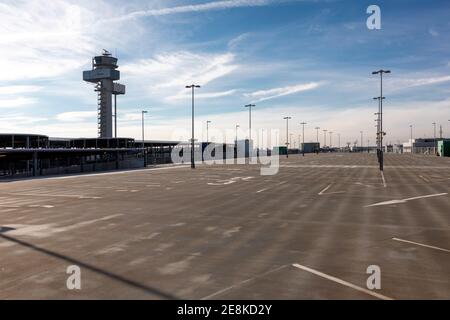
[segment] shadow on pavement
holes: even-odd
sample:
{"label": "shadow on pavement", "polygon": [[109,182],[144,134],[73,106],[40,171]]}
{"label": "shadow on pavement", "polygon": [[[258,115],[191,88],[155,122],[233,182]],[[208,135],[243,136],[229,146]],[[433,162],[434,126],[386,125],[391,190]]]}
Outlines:
{"label": "shadow on pavement", "polygon": [[[102,275],[124,284],[135,288],[143,291],[148,294],[154,295],[159,297],[159,298],[171,300],[176,300],[177,298],[171,295],[157,289],[142,284],[113,273],[107,271],[80,261],[70,257],[45,249],[32,244],[3,234],[3,233],[14,229],[11,228],[0,227],[0,238],[10,241],[25,247],[58,259],[60,259],[83,268]],[[9,229],[11,230],[4,230]]]}

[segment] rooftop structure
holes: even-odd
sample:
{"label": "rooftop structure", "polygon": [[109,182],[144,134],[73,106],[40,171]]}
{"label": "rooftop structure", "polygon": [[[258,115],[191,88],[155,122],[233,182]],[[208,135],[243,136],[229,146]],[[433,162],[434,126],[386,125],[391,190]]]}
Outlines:
{"label": "rooftop structure", "polygon": [[95,90],[98,94],[98,136],[101,138],[113,138],[113,124],[112,97],[114,94],[115,100],[115,107],[116,105],[116,96],[125,94],[126,86],[115,82],[120,79],[120,71],[118,71],[117,58],[112,56],[108,51],[104,50],[103,55],[94,57],[92,61],[92,70],[84,71],[83,76],[84,81],[96,84]]}

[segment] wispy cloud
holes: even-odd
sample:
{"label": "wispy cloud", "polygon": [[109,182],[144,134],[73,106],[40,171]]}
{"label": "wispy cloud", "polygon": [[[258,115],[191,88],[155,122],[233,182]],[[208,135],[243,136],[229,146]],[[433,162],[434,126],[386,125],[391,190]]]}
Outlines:
{"label": "wispy cloud", "polygon": [[399,92],[408,91],[414,94],[419,88],[424,87],[431,89],[435,88],[442,84],[450,82],[450,75],[443,75],[424,73],[416,73],[412,74],[407,74],[403,76],[397,78],[393,78],[389,80],[389,84],[386,89],[387,90],[393,92]]}
{"label": "wispy cloud", "polygon": [[238,67],[234,62],[234,55],[229,53],[221,54],[214,54],[194,53],[184,51],[180,52],[159,54],[151,58],[140,60],[134,63],[122,66],[122,71],[129,77],[135,76],[148,78],[155,88],[183,87],[188,84],[194,81],[202,85],[205,85],[234,71]]}
{"label": "wispy cloud", "polygon": [[[194,83],[204,86],[220,78],[222,78],[234,72],[239,66],[234,62],[235,56],[230,53],[214,54],[196,53],[185,51],[171,53],[162,53],[147,59],[143,59],[130,64],[125,65],[121,68],[125,76],[124,81],[135,82],[139,86],[145,85],[145,89],[154,95],[159,95],[165,102],[172,102],[184,98],[186,94],[185,86],[189,84]],[[200,93],[199,98],[208,98],[219,97],[232,94],[231,90],[226,92],[206,94]]]}
{"label": "wispy cloud", "polygon": [[87,64],[91,55],[105,46],[113,46],[119,42],[125,43],[124,37],[130,38],[134,33],[129,30],[125,33],[115,31],[121,26],[113,25],[109,26],[109,33],[93,32],[95,23],[102,17],[112,17],[115,12],[107,2],[81,0],[77,1],[59,0],[8,1],[0,3],[0,69],[0,81],[29,80],[44,78],[49,79],[69,74]]}
{"label": "wispy cloud", "polygon": [[[237,90],[232,89],[234,90],[229,90],[220,92],[216,92],[198,93],[195,96],[196,99],[206,99],[219,98],[229,96],[236,94]],[[168,97],[167,99],[168,101],[179,100],[188,100],[190,96],[190,93],[185,91],[177,95]]]}
{"label": "wispy cloud", "polygon": [[27,106],[35,104],[37,102],[35,98],[17,97],[19,98],[7,99],[0,99],[0,108],[5,109],[14,109],[14,108]]}
{"label": "wispy cloud", "polygon": [[81,122],[88,119],[93,119],[97,116],[97,112],[93,111],[76,111],[74,112],[69,112],[61,113],[56,116],[56,119],[61,121],[68,122]]}
{"label": "wispy cloud", "polygon": [[228,0],[224,1],[216,1],[208,2],[201,4],[196,4],[154,9],[146,10],[135,11],[122,16],[117,18],[110,19],[110,21],[121,21],[143,17],[152,16],[160,16],[184,13],[197,12],[201,12],[215,10],[220,10],[236,8],[247,7],[266,6],[274,3],[274,0]]}
{"label": "wispy cloud", "polygon": [[39,86],[25,85],[21,86],[17,85],[18,86],[0,86],[0,95],[11,95],[21,93],[31,93],[40,91],[43,88]]}
{"label": "wispy cloud", "polygon": [[292,85],[294,86],[289,86],[257,91],[252,93],[246,94],[246,96],[256,100],[252,102],[259,102],[268,100],[297,93],[316,89],[322,84],[318,82],[309,82],[311,83]]}
{"label": "wispy cloud", "polygon": [[443,83],[448,82],[450,81],[450,76],[430,76],[432,77],[422,78],[403,79],[399,80],[399,81],[397,85],[401,87],[413,87],[431,85]]}

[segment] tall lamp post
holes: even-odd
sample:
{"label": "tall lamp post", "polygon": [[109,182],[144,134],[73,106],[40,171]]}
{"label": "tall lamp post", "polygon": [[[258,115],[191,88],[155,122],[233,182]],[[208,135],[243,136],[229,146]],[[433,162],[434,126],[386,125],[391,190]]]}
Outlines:
{"label": "tall lamp post", "polygon": [[289,156],[289,120],[293,118],[291,117],[285,117],[282,119],[286,120],[286,141],[287,151],[286,155],[288,159]]}
{"label": "tall lamp post", "polygon": [[143,116],[149,112],[147,111],[143,110],[141,111],[142,117],[142,147],[144,150],[145,146],[145,126],[144,122],[145,120],[145,116]]}
{"label": "tall lamp post", "polygon": [[248,104],[243,107],[248,108],[249,108],[249,141],[251,141],[252,137],[252,108],[256,107],[256,105],[254,104]]}
{"label": "tall lamp post", "polygon": [[206,123],[207,127],[207,141],[206,141],[208,145],[209,143],[209,124],[211,124],[211,121],[208,120]]}
{"label": "tall lamp post", "polygon": [[305,134],[305,125],[308,123],[304,122],[303,122],[301,123],[302,127],[302,154],[304,158],[305,154],[305,140],[304,142]]}
{"label": "tall lamp post", "polygon": [[324,149],[326,146],[326,135],[328,131],[329,130],[323,130],[324,134]]}
{"label": "tall lamp post", "polygon": [[320,127],[316,127],[315,130],[316,130],[317,140],[316,138],[317,141],[315,142],[319,143],[319,131],[321,128]]}
{"label": "tall lamp post", "polygon": [[237,146],[238,136],[238,130],[240,127],[239,123],[238,125],[237,123],[235,127],[236,133],[236,137],[235,135],[236,139],[235,142]]}
{"label": "tall lamp post", "polygon": [[329,133],[330,137],[330,148],[334,147],[333,146],[332,139],[333,132],[330,131]]}
{"label": "tall lamp post", "polygon": [[144,122],[145,118],[145,114],[149,113],[147,112],[149,111],[143,110],[141,111],[142,119],[142,145],[144,160],[144,167],[148,166],[147,165],[147,157],[145,147],[145,126]]}
{"label": "tall lamp post", "polygon": [[341,134],[339,132],[338,135],[338,149],[340,152],[341,146],[341,141],[340,143],[341,138]]}
{"label": "tall lamp post", "polygon": [[196,88],[200,88],[200,85],[197,85],[194,84],[186,86],[187,89],[191,89],[192,91],[192,122],[191,127],[192,131],[191,144],[191,168],[194,169],[195,169],[195,149],[194,151],[195,145],[195,134],[194,129],[195,131],[194,122],[194,96],[195,90]]}
{"label": "tall lamp post", "polygon": [[382,135],[382,133],[380,129],[381,119],[381,100],[383,100],[386,98],[384,97],[374,97],[373,99],[378,101],[378,112],[374,114],[377,116],[376,122],[377,120],[377,136],[376,140],[377,144],[377,154],[379,161],[380,159],[380,154],[381,150],[380,139]]}
{"label": "tall lamp post", "polygon": [[413,145],[414,147],[413,140],[413,125],[410,125],[410,136],[411,150],[411,154],[414,154],[414,149]]}
{"label": "tall lamp post", "polygon": [[361,152],[365,152],[363,150],[363,131],[360,131],[361,137]]}
{"label": "tall lamp post", "polygon": [[384,169],[384,163],[383,142],[383,138],[384,134],[383,127],[383,75],[385,74],[389,74],[392,72],[389,70],[384,70],[383,69],[376,71],[372,72],[372,75],[380,75],[380,93],[381,91],[380,98],[380,102],[379,106],[380,110],[379,109],[380,115],[380,149],[381,147],[380,154],[379,162],[380,164],[380,170],[383,171]]}
{"label": "tall lamp post", "polygon": [[436,123],[434,122],[432,123],[434,127],[434,154],[436,155],[437,148],[436,133]]}

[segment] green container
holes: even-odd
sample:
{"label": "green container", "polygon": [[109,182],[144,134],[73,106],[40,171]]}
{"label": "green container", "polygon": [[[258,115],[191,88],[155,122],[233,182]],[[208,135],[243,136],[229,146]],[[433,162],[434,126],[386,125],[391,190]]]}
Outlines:
{"label": "green container", "polygon": [[440,156],[443,157],[450,157],[450,140],[440,140],[442,141],[438,141],[438,151]]}
{"label": "green container", "polygon": [[281,146],[279,147],[274,147],[274,150],[273,152],[277,151],[275,149],[277,149],[279,155],[286,155],[287,153],[287,147]]}

